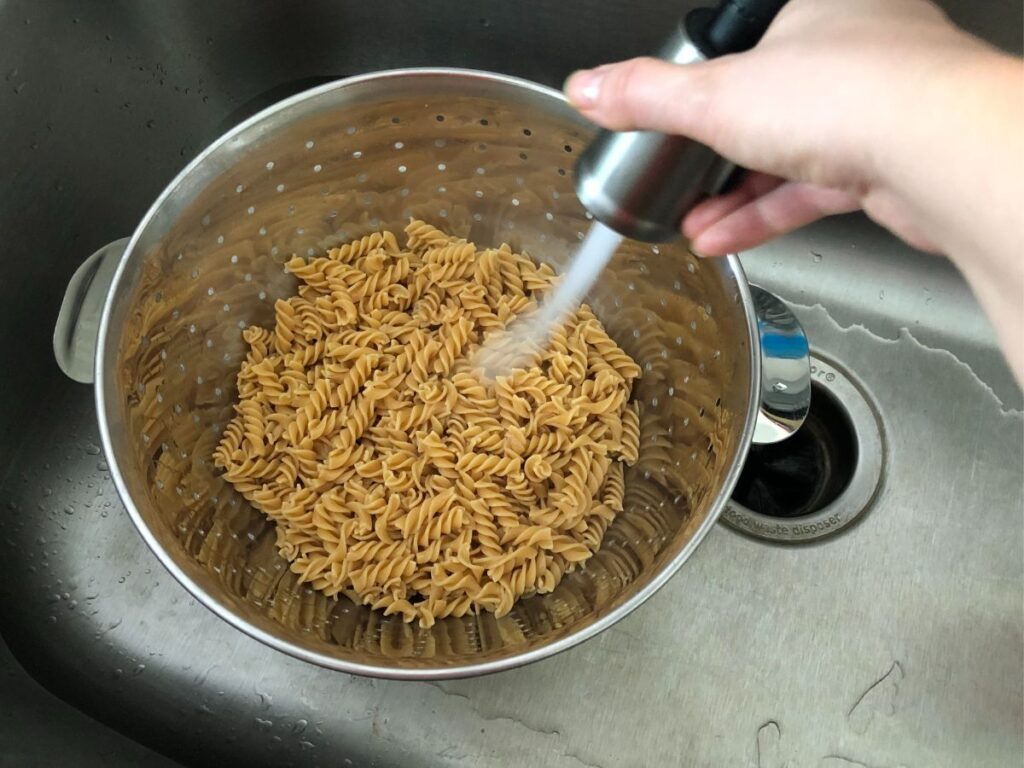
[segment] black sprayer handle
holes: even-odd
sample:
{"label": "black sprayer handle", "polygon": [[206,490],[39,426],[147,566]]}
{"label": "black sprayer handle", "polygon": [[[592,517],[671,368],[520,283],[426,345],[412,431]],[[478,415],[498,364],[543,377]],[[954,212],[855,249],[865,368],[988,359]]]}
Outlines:
{"label": "black sprayer handle", "polygon": [[710,59],[718,56],[745,51],[755,46],[787,0],[724,0],[714,9],[703,8],[692,11],[686,18],[686,28],[691,38],[705,56]]}

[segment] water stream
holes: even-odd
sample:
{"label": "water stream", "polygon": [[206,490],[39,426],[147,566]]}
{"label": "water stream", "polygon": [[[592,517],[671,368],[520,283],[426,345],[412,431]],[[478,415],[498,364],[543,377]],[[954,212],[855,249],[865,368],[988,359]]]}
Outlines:
{"label": "water stream", "polygon": [[599,222],[594,222],[555,288],[539,308],[515,321],[502,333],[495,334],[477,351],[473,367],[481,366],[488,377],[502,376],[527,364],[532,355],[545,347],[552,331],[561,325],[583,300],[624,238]]}

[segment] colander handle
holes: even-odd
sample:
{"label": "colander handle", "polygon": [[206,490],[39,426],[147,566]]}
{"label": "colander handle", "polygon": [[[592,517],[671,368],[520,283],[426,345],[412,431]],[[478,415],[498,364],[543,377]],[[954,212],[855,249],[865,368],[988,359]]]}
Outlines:
{"label": "colander handle", "polygon": [[54,353],[57,364],[69,378],[82,383],[92,383],[94,379],[94,363],[101,314],[117,266],[129,242],[129,238],[122,238],[102,247],[85,260],[75,272],[68,283],[55,326],[53,341]]}
{"label": "colander handle", "polygon": [[761,378],[760,409],[754,430],[753,443],[763,444],[779,442],[796,432],[804,422],[810,406],[811,384],[809,345],[803,328],[788,306],[770,292],[752,284],[750,288],[755,310],[761,349]]}

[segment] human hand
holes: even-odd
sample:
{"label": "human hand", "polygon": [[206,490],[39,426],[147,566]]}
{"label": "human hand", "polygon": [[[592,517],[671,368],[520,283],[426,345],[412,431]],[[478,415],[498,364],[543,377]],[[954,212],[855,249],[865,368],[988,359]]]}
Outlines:
{"label": "human hand", "polygon": [[926,0],[793,0],[782,10],[758,45],[747,52],[685,67],[644,57],[575,74],[566,83],[567,97],[588,119],[615,130],[645,129],[690,136],[752,171],[738,189],[698,205],[685,218],[682,228],[694,250],[704,255],[718,255],[751,247],[827,215],[860,209],[916,247],[936,251],[936,244],[888,174],[894,148],[891,134],[905,129],[906,120],[934,120],[942,116],[913,114],[920,93],[983,46],[954,27],[937,7]]}

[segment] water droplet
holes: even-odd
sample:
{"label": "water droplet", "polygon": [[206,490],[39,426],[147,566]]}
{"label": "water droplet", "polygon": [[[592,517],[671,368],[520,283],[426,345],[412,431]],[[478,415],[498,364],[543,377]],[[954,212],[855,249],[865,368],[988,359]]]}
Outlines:
{"label": "water droplet", "polygon": [[146,668],[144,664],[138,664],[132,671],[132,675],[135,676],[141,675],[145,670]]}
{"label": "water droplet", "polygon": [[73,507],[70,505],[66,505],[63,510],[65,514],[69,515],[73,515],[75,511]]}

